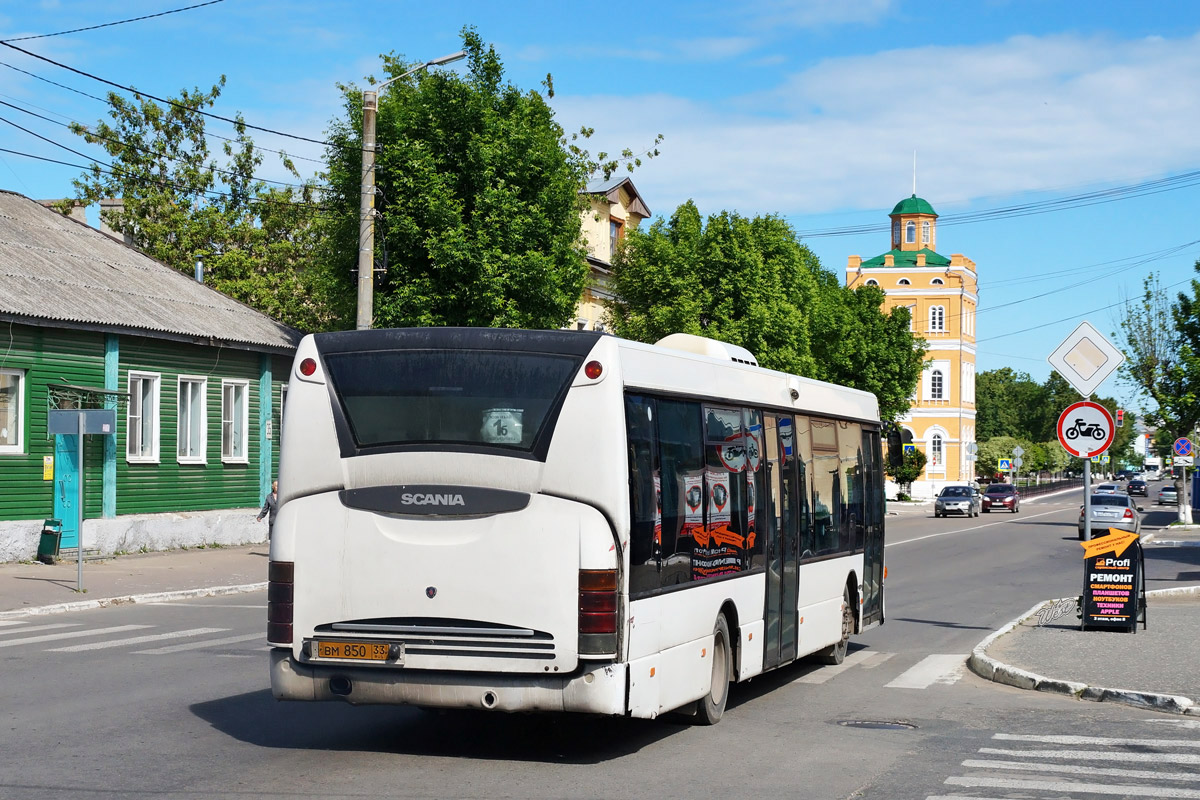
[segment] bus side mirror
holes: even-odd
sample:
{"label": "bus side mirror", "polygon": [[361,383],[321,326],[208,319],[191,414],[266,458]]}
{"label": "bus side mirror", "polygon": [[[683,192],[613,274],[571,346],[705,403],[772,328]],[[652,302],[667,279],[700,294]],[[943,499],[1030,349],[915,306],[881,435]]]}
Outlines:
{"label": "bus side mirror", "polygon": [[894,468],[902,465],[904,457],[903,446],[903,440],[901,432],[899,428],[895,426],[891,426],[888,431],[887,435],[888,457],[889,465]]}

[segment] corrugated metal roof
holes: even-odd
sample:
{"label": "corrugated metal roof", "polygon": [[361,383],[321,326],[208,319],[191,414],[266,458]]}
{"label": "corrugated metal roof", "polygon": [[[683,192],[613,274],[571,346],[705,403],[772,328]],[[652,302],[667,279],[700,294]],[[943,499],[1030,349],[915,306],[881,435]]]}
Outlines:
{"label": "corrugated metal roof", "polygon": [[596,180],[588,183],[582,193],[587,194],[602,194],[611,202],[619,202],[619,190],[624,186],[632,198],[628,207],[630,211],[648,219],[653,215],[643,201],[632,181],[628,177],[614,176],[607,180]]}
{"label": "corrugated metal roof", "polygon": [[293,350],[301,333],[79,222],[65,217],[22,195],[0,190],[0,315],[20,318],[136,333],[151,337],[194,339],[253,349]]}

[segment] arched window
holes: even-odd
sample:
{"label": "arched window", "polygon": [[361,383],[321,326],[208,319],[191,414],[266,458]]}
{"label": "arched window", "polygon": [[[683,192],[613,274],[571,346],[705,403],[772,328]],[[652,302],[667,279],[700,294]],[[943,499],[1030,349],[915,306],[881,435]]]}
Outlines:
{"label": "arched window", "polygon": [[926,220],[927,221],[922,221],[922,244],[927,245],[930,243],[931,237],[931,222]]}
{"label": "arched window", "polygon": [[874,279],[870,279],[866,280],[865,285],[872,286],[879,286],[878,282]]}
{"label": "arched window", "polygon": [[930,377],[930,398],[934,400],[940,400],[945,399],[944,394],[944,376],[941,370],[933,370]]}
{"label": "arched window", "polygon": [[893,220],[892,227],[892,238],[894,247],[899,245],[900,241],[900,220]]}
{"label": "arched window", "polygon": [[940,286],[944,285],[943,279],[939,278],[933,278],[931,281],[931,285],[935,285]]}
{"label": "arched window", "polygon": [[944,464],[943,445],[943,439],[940,433],[935,433],[930,437],[929,450],[929,463],[931,467],[939,467]]}
{"label": "arched window", "polygon": [[909,279],[905,278],[901,278],[898,282],[898,286],[907,286],[911,285]]}
{"label": "arched window", "polygon": [[905,242],[911,244],[916,243],[916,225],[914,221],[908,221],[905,226]]}
{"label": "arched window", "polygon": [[930,307],[929,312],[929,332],[945,332],[945,308],[939,305]]}

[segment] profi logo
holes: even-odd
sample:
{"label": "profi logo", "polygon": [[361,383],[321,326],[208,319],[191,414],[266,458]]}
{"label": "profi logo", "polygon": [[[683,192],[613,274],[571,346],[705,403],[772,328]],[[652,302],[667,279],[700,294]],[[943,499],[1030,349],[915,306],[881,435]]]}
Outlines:
{"label": "profi logo", "polygon": [[426,588],[425,592],[428,598],[432,599],[436,596],[438,589],[434,586],[430,586]]}
{"label": "profi logo", "polygon": [[466,506],[463,494],[443,493],[402,493],[400,499],[401,505],[414,505],[423,506],[427,505],[446,506]]}

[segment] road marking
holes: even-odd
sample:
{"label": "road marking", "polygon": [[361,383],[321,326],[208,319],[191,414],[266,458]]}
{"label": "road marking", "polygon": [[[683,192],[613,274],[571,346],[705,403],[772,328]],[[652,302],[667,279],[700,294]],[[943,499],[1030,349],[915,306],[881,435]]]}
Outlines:
{"label": "road marking", "polygon": [[999,755],[1029,758],[1058,758],[1067,759],[1148,762],[1183,764],[1200,764],[1200,755],[1163,753],[1129,753],[1116,751],[1042,750],[1011,750],[995,748],[980,748],[978,752],[989,755]]}
{"label": "road marking", "polygon": [[[941,532],[904,540],[886,543],[885,548],[911,543],[933,538],[961,533],[973,532],[1019,520],[1010,520],[999,522],[989,523],[969,528]],[[1021,519],[1032,519],[1057,513],[1061,513],[1062,509],[1045,512],[1041,514],[1027,515],[1023,515]]]}
{"label": "road marking", "polygon": [[1024,741],[1057,744],[1111,746],[1183,747],[1200,748],[1200,741],[1190,740],[1156,739],[1130,739],[1099,737],[1092,737],[1069,735],[1034,735],[997,733],[993,735],[992,739],[1014,741]]}
{"label": "road marking", "polygon": [[953,684],[962,677],[967,656],[952,654],[938,654],[928,656],[887,684],[886,688],[926,689],[934,683]]}
{"label": "road marking", "polygon": [[140,644],[152,641],[210,634],[230,630],[223,628],[196,628],[153,635],[149,635],[77,645],[51,649],[47,652],[79,652]]}
{"label": "road marking", "polygon": [[135,651],[135,654],[150,655],[161,655],[229,644],[265,638],[265,633],[259,632],[252,634],[242,635],[169,646],[149,650]]}
{"label": "road marking", "polygon": [[78,638],[154,627],[149,625],[124,625],[119,626],[36,636],[0,641],[0,647],[4,647],[74,638]]}
{"label": "road marking", "polygon": [[1187,798],[1200,799],[1200,790],[1169,787],[1155,787],[1132,785],[1114,785],[1087,783],[1079,783],[1071,781],[1045,781],[993,778],[950,777],[945,780],[946,784],[966,787],[1063,792],[1070,792],[1074,794],[1089,793],[1112,795],[1118,795],[1128,798],[1144,797],[1149,798]]}
{"label": "road marking", "polygon": [[896,655],[896,653],[877,652],[873,654],[872,658],[865,661],[861,666],[865,669],[871,669],[876,667],[890,659]]}
{"label": "road marking", "polygon": [[26,621],[16,621],[0,620],[0,627],[17,626],[26,624]]}
{"label": "road marking", "polygon": [[1166,773],[1155,770],[1141,770],[1106,768],[1079,765],[1034,763],[1030,762],[998,761],[969,759],[962,762],[963,767],[998,770],[1009,770],[1079,774],[1094,776],[1100,775],[1118,777],[1145,779],[1185,781],[1194,781],[1200,778],[1200,772],[1186,772]]}
{"label": "road marking", "polygon": [[159,603],[150,603],[146,605],[186,607],[207,607],[237,609],[267,609],[267,604],[253,605],[240,605],[216,603],[205,603],[165,602]]}
{"label": "road marking", "polygon": [[794,684],[823,684],[839,674],[871,657],[875,653],[867,650],[861,650],[846,656],[842,664],[824,666],[793,681]]}
{"label": "road marking", "polygon": [[67,627],[77,627],[83,623],[55,623],[33,626],[12,630],[0,631],[0,635],[21,634],[54,629],[59,629]]}

